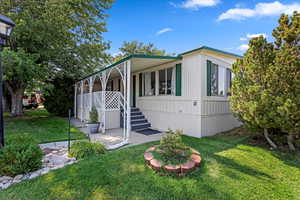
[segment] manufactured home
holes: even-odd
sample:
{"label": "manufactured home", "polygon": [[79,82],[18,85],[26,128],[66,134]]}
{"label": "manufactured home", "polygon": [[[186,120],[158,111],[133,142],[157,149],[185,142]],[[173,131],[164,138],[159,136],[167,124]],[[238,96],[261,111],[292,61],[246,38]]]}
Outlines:
{"label": "manufactured home", "polygon": [[89,121],[89,112],[94,105],[97,108],[99,116],[99,121],[102,122],[101,132],[105,133],[105,130],[112,129],[123,128],[125,141],[129,136],[131,131],[142,132],[146,130],[166,131],[169,128],[174,130],[178,129],[183,130],[184,134],[196,137],[212,136],[217,133],[229,130],[240,125],[239,121],[235,119],[230,109],[228,97],[230,93],[231,82],[233,74],[231,72],[231,66],[240,56],[227,52],[204,46],[175,56],[131,55],[84,78],[75,84],[75,116],[82,121]]}

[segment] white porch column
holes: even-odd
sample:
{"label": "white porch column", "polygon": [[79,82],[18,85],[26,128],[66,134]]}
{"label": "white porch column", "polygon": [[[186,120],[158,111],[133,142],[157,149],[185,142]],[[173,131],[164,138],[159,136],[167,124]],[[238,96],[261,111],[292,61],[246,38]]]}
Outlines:
{"label": "white porch column", "polygon": [[102,74],[102,101],[101,103],[102,107],[101,105],[102,115],[102,122],[103,124],[102,133],[105,133],[106,125],[106,119],[105,121],[106,115],[106,90],[107,82],[106,77],[107,79],[106,72],[107,71],[103,71]]}
{"label": "white porch column", "polygon": [[75,87],[73,88],[75,88],[74,95],[74,118],[77,118],[77,83],[75,83]]}
{"label": "white porch column", "polygon": [[126,105],[127,111],[127,126],[126,141],[128,140],[131,132],[131,112],[130,99],[130,95],[131,89],[130,91],[131,87],[130,89],[131,85],[130,86],[131,77],[131,62],[129,59],[126,63],[126,76],[127,80],[126,83],[127,81],[126,99],[127,107]]}
{"label": "white porch column", "polygon": [[93,78],[91,75],[89,82],[90,83],[89,86],[90,100],[90,112],[92,110],[93,104],[93,90],[92,92],[93,88]]}
{"label": "white porch column", "polygon": [[81,115],[80,120],[83,121],[83,81],[81,81],[81,98],[80,96],[81,100],[81,106],[80,104],[81,110],[80,115],[80,117]]}

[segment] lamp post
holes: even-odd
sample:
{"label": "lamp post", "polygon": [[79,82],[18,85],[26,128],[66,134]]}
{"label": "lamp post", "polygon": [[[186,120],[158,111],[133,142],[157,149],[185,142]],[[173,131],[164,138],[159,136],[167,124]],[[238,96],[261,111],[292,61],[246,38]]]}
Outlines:
{"label": "lamp post", "polygon": [[5,41],[9,38],[14,26],[15,26],[15,23],[9,18],[0,14],[0,146],[4,147],[4,129],[3,110],[3,101],[2,103],[3,97],[3,82],[2,80],[3,72],[1,64],[1,55],[4,44],[5,46]]}

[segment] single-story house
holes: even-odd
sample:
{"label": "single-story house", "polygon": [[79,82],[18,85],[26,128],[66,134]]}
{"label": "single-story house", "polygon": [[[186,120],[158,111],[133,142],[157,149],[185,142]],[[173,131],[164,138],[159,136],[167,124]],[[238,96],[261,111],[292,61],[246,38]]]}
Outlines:
{"label": "single-story house", "polygon": [[128,138],[130,131],[137,131],[151,128],[155,130],[164,131],[170,128],[174,130],[179,129],[185,134],[196,137],[212,136],[217,133],[229,130],[240,125],[240,122],[235,118],[230,110],[228,97],[232,79],[231,66],[239,56],[232,53],[227,52],[204,46],[175,56],[131,55],[96,72],[78,81],[75,85],[75,114],[78,119],[85,121],[89,119],[89,112],[94,105],[97,108],[99,115],[100,122],[103,122],[102,130],[117,128],[124,128],[124,137]]}

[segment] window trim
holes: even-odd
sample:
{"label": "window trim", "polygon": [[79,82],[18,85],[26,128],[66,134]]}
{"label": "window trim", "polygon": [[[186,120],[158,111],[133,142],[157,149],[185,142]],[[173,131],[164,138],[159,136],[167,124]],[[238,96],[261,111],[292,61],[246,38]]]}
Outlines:
{"label": "window trim", "polygon": [[[158,70],[158,95],[156,96],[176,96],[176,66],[177,65],[165,68]],[[168,91],[167,86],[167,73],[168,69],[172,69],[172,72],[175,68],[175,92],[173,95],[172,91],[172,87],[171,90],[171,94],[167,94],[167,89]],[[161,94],[159,93],[160,89],[159,91],[160,87],[159,89],[160,86],[159,73],[161,71],[164,70],[165,72],[165,94]],[[172,84],[172,79],[171,80],[171,86]],[[172,73],[171,76],[172,77]]]}
{"label": "window trim", "polygon": [[[207,87],[207,91],[206,96],[209,97],[225,98],[229,97],[228,92],[231,87],[230,87],[232,84],[232,76],[233,74],[231,68],[225,66],[228,66],[225,64],[220,64],[217,62],[213,62],[212,60],[208,59],[206,61],[207,71],[206,76],[207,74],[206,81]],[[216,66],[217,68],[218,69],[214,71],[217,71],[217,87],[216,85],[218,92],[216,93],[218,93],[217,95],[213,94],[212,89],[212,67],[213,67]],[[224,81],[224,94],[222,95],[219,94],[220,90],[219,92],[219,71],[220,68],[223,68],[225,72],[223,75]],[[231,76],[229,86],[228,85],[228,77],[227,75],[228,71],[230,72]]]}

